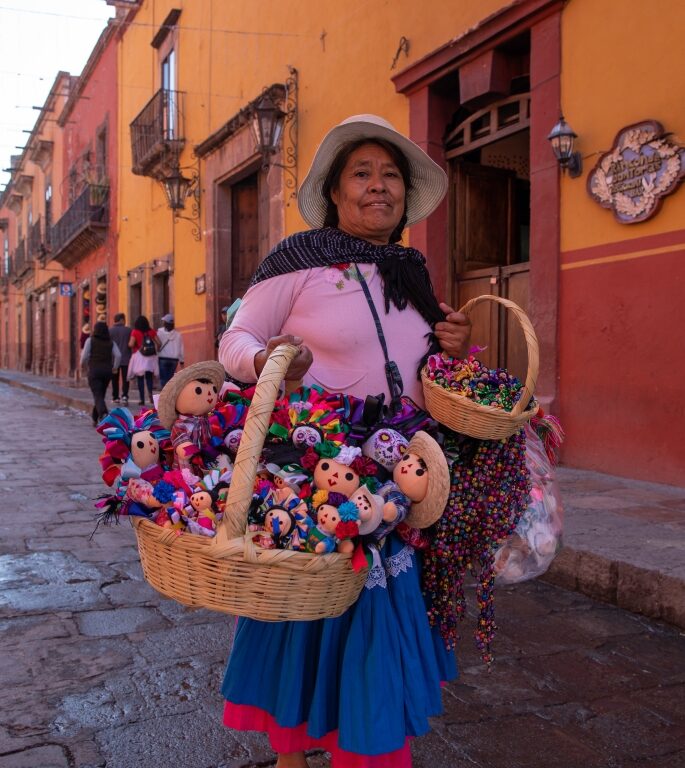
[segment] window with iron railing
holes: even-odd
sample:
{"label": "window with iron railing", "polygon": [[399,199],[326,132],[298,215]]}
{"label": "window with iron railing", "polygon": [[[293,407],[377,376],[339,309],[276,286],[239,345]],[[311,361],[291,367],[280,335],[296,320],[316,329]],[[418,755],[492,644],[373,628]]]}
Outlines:
{"label": "window with iron railing", "polygon": [[57,255],[62,248],[77,234],[92,224],[108,225],[109,203],[109,189],[107,185],[96,185],[88,184],[66,212],[55,224],[52,229],[51,239],[53,254]]}
{"label": "window with iron railing", "polygon": [[39,216],[35,223],[30,226],[28,237],[28,255],[31,257],[40,257],[43,253],[42,228],[42,223]]}

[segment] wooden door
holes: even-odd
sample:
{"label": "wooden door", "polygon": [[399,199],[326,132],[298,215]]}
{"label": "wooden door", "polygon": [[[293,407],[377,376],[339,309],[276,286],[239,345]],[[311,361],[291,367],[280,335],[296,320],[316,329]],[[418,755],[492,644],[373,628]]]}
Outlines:
{"label": "wooden door", "polygon": [[[528,185],[518,180],[512,171],[457,160],[452,166],[452,269],[454,275],[452,305],[461,308],[469,299],[485,294],[509,298],[526,310],[528,306],[528,256],[523,251],[521,232],[521,209],[528,206]],[[473,343],[486,348],[477,355],[481,361],[491,367],[505,367],[514,375],[526,377],[526,345],[516,320],[511,314],[494,303],[476,307],[471,317],[473,326],[472,337]]]}
{"label": "wooden door", "polygon": [[232,186],[231,215],[231,287],[233,299],[242,297],[247,289],[251,279],[259,264],[258,175],[254,174]]}

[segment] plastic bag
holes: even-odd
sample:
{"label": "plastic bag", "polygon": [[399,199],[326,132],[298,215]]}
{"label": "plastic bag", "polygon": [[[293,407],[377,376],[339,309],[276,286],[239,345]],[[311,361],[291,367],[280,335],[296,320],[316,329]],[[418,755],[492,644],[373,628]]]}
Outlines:
{"label": "plastic bag", "polygon": [[498,582],[511,584],[535,578],[546,571],[562,545],[563,511],[559,487],[549,453],[533,427],[526,425],[526,464],[530,472],[532,487],[529,504],[522,516],[514,532],[495,553],[495,573]]}

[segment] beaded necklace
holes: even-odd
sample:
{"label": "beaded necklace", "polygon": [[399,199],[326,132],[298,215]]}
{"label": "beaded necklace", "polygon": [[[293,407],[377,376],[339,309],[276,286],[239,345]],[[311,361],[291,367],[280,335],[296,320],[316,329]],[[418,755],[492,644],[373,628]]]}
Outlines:
{"label": "beaded necklace", "polygon": [[434,534],[424,555],[422,586],[427,601],[430,625],[438,627],[447,649],[455,648],[457,638],[457,622],[465,616],[464,576],[468,571],[476,580],[476,594],[479,610],[478,622],[475,631],[475,641],[484,662],[489,666],[494,658],[491,649],[496,627],[494,619],[494,553],[498,545],[513,532],[528,502],[530,480],[525,461],[525,435],[520,431],[506,439],[496,441],[478,440],[448,432],[444,447],[450,465],[451,483],[448,503],[445,512],[436,524]]}

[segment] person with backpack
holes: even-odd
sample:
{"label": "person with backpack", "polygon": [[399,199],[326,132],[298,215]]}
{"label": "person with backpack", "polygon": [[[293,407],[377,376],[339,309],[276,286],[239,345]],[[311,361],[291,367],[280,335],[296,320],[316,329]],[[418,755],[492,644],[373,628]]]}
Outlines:
{"label": "person with backpack", "polygon": [[147,387],[149,398],[149,404],[153,405],[153,378],[159,375],[158,352],[160,344],[156,330],[152,329],[146,316],[140,315],[135,321],[128,345],[132,352],[129,364],[128,375],[129,380],[136,378],[140,397],[140,406],[145,405],[145,388]]}

